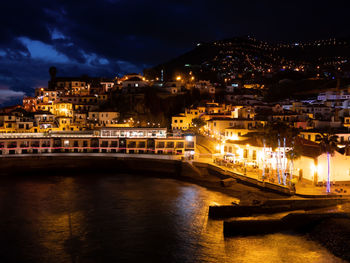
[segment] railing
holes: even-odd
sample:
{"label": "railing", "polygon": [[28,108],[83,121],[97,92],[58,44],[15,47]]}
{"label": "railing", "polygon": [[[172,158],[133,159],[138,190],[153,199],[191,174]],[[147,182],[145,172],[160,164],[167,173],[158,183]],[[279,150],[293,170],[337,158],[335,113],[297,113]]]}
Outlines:
{"label": "railing", "polygon": [[157,153],[161,152],[167,154],[174,154],[179,155],[184,153],[185,149],[183,148],[175,148],[171,149],[167,148],[137,148],[115,147],[76,147],[54,146],[52,147],[16,147],[12,148],[10,147],[4,148],[0,148],[0,152],[1,150],[3,155],[4,154],[3,150],[8,151],[16,151],[18,155],[22,153],[18,151],[25,150],[44,150],[46,151],[42,153],[44,153],[48,152],[45,150],[58,151],[56,150],[63,151],[69,150],[67,151],[73,151],[78,150],[78,152],[82,152],[89,150],[91,151],[96,150],[100,151],[101,149],[104,154],[104,149],[107,152],[119,152],[128,152],[132,151],[135,152],[135,151],[144,153],[157,152]]}

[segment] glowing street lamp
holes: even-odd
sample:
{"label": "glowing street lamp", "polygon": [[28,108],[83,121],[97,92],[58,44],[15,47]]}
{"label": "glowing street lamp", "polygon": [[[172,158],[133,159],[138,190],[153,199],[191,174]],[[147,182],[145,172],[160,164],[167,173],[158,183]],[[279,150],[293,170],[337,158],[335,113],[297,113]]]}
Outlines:
{"label": "glowing street lamp", "polygon": [[176,79],[178,81],[180,81],[182,79],[181,76],[177,76]]}

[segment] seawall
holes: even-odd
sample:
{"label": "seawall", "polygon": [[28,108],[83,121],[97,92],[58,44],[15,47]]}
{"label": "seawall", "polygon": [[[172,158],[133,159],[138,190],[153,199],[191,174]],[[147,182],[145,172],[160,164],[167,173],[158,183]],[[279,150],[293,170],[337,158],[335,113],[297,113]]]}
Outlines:
{"label": "seawall", "polygon": [[206,172],[212,174],[213,174],[223,179],[229,178],[233,178],[238,182],[245,185],[255,187],[265,191],[276,193],[281,195],[290,196],[294,195],[294,191],[293,193],[288,187],[267,182],[263,182],[254,178],[249,177],[239,173],[226,170],[218,166],[209,163],[197,162],[193,162],[193,165],[199,169],[208,171]]}
{"label": "seawall", "polygon": [[79,175],[90,174],[96,176],[106,173],[112,174],[131,173],[156,176],[162,178],[171,178],[199,185],[208,189],[226,194],[236,199],[242,200],[249,199],[251,195],[247,193],[254,192],[256,199],[264,200],[274,198],[281,198],[281,194],[277,192],[273,193],[266,191],[256,191],[256,185],[246,186],[239,182],[229,187],[223,187],[220,183],[220,179],[228,178],[229,176],[219,173],[213,173],[204,168],[196,167],[193,163],[181,160],[181,156],[173,155],[139,154],[103,154],[99,153],[91,154],[60,153],[58,154],[50,154],[12,155],[0,156],[0,175],[50,175],[55,174],[63,176],[67,175],[71,176],[76,174]]}
{"label": "seawall", "polygon": [[119,173],[123,172],[134,173],[155,173],[157,174],[166,173],[172,176],[181,176],[185,172],[189,173],[187,166],[183,168],[185,166],[181,160],[171,159],[158,159],[150,157],[141,156],[137,157],[133,156],[125,156],[92,155],[66,155],[45,155],[17,156],[13,157],[9,156],[0,158],[0,174],[49,174],[61,173],[59,174],[90,173],[98,174],[101,173]]}

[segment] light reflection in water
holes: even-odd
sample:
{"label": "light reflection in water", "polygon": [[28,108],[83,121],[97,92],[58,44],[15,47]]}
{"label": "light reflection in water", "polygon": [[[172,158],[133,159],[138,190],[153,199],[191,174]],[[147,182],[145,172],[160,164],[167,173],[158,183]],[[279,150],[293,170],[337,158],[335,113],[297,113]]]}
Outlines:
{"label": "light reflection in water", "polygon": [[76,176],[72,177],[21,177],[11,178],[1,177],[0,182],[0,232],[0,240],[3,248],[0,252],[0,257],[3,261],[22,262],[187,262],[343,262],[316,243],[303,236],[288,234],[277,234],[249,237],[223,238],[223,222],[208,219],[208,206],[214,203],[223,204],[233,202],[234,198],[194,185],[168,179],[150,178],[126,175],[100,175],[95,177]]}

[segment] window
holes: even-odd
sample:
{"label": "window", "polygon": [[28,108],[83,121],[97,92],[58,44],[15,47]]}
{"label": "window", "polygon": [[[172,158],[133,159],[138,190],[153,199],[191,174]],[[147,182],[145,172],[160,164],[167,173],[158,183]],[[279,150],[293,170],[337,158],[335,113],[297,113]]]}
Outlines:
{"label": "window", "polygon": [[108,147],[108,141],[102,141],[101,146],[102,147]]}
{"label": "window", "polygon": [[167,148],[174,148],[174,142],[167,142],[166,147]]}
{"label": "window", "polygon": [[178,142],[177,141],[176,148],[184,148],[184,143],[182,142]]}
{"label": "window", "polygon": [[41,147],[50,147],[50,141],[43,141]]}
{"label": "window", "polygon": [[129,141],[128,144],[128,148],[136,148],[136,141]]}
{"label": "window", "polygon": [[183,120],[180,120],[180,123],[183,123]]}
{"label": "window", "polygon": [[39,147],[40,146],[39,141],[32,141],[31,143],[31,147]]}
{"label": "window", "polygon": [[248,156],[248,150],[246,149],[244,149],[244,154],[243,158],[247,158]]}
{"label": "window", "polygon": [[194,148],[194,141],[187,141],[186,144],[186,148]]}
{"label": "window", "polygon": [[157,142],[157,148],[164,148],[165,147],[165,143],[163,142]]}
{"label": "window", "polygon": [[174,119],[174,123],[177,123],[179,121],[175,120]]}
{"label": "window", "polygon": [[17,147],[17,143],[18,142],[14,141],[7,144],[9,145],[6,147],[11,148],[16,148]]}

